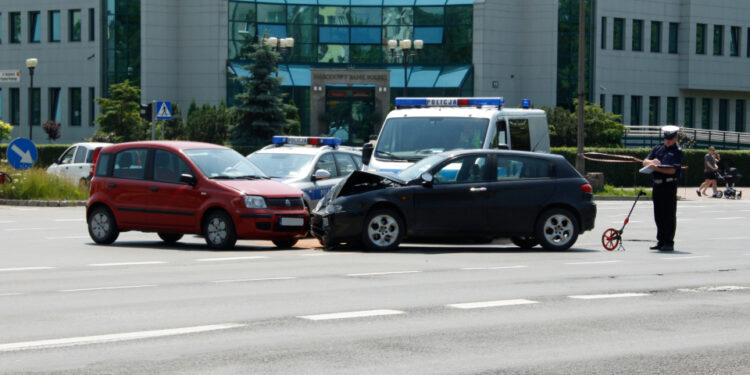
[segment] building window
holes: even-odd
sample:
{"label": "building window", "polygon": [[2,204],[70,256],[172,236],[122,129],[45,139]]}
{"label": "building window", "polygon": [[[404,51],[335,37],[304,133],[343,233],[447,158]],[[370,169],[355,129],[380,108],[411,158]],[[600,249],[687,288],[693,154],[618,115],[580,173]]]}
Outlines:
{"label": "building window", "polygon": [[750,57],[750,28],[748,28],[747,32],[746,45],[747,43],[746,49],[746,53],[747,57]]}
{"label": "building window", "polygon": [[660,120],[660,97],[656,96],[649,96],[649,125],[661,125]]}
{"label": "building window", "polygon": [[738,57],[740,54],[740,45],[741,27],[732,26],[730,32],[730,56]]}
{"label": "building window", "polygon": [[641,125],[642,100],[642,96],[631,96],[631,104],[630,125]]}
{"label": "building window", "polygon": [[712,99],[708,98],[702,99],[701,120],[701,127],[704,129],[712,129]]}
{"label": "building window", "polygon": [[29,88],[30,101],[31,105],[29,108],[29,116],[32,125],[41,125],[41,88]]}
{"label": "building window", "polygon": [[624,42],[624,24],[625,20],[622,18],[614,18],[613,33],[613,50],[623,50]]}
{"label": "building window", "polygon": [[90,126],[95,126],[95,125],[94,121],[96,117],[95,108],[95,88],[90,86],[89,91],[89,122]]}
{"label": "building window", "polygon": [[600,34],[601,42],[601,49],[606,49],[607,26],[607,18],[602,16],[601,21],[601,36]]}
{"label": "building window", "polygon": [[20,88],[10,88],[10,112],[11,110],[10,123],[13,125],[20,125]]}
{"label": "building window", "polygon": [[707,24],[697,24],[696,33],[696,54],[706,54],[706,32]]}
{"label": "building window", "polygon": [[[0,121],[2,121],[3,115],[2,111],[3,109],[3,103],[2,88],[0,88]],[[1,27],[0,29],[1,31]]]}
{"label": "building window", "polygon": [[600,106],[604,111],[606,107],[606,95],[604,94],[600,94]]}
{"label": "building window", "polygon": [[0,45],[2,42],[2,34],[3,36],[2,27],[2,13],[0,13]]}
{"label": "building window", "polygon": [[69,10],[69,41],[81,41],[81,10]]}
{"label": "building window", "polygon": [[714,25],[713,48],[713,55],[723,55],[723,44],[724,26],[720,25]]}
{"label": "building window", "polygon": [[671,54],[678,54],[678,43],[679,27],[679,23],[669,23],[669,48],[668,52]]}
{"label": "building window", "polygon": [[684,123],[686,127],[693,127],[695,126],[694,121],[694,117],[695,99],[693,98],[685,98],[685,114]]}
{"label": "building window", "polygon": [[677,123],[678,99],[677,97],[667,97],[667,124],[671,125],[675,125]]}
{"label": "building window", "polygon": [[69,97],[70,119],[70,126],[81,126],[81,88],[69,88]]}
{"label": "building window", "polygon": [[612,113],[616,114],[617,115],[622,115],[623,113],[624,97],[623,95],[613,95],[612,98]]}
{"label": "building window", "polygon": [[728,130],[728,123],[729,107],[728,109],[729,99],[719,99],[719,130],[725,131]]}
{"label": "building window", "polygon": [[632,25],[633,25],[632,42],[632,51],[643,51],[643,20],[633,20]]}
{"label": "building window", "polygon": [[21,43],[21,12],[13,12],[9,14],[10,21],[9,26],[9,31],[10,43]]}
{"label": "building window", "polygon": [[61,89],[59,88],[49,88],[49,119],[55,122],[60,123],[62,122],[61,113],[61,97],[60,93]]}
{"label": "building window", "polygon": [[744,132],[746,127],[745,126],[745,114],[746,116],[745,100],[739,98],[736,102],[736,108],[735,127],[735,131],[740,132]]}
{"label": "building window", "polygon": [[94,8],[90,8],[88,14],[89,37],[89,41],[95,41],[95,24],[96,26],[95,17],[95,10]]}
{"label": "building window", "polygon": [[40,26],[41,21],[40,12],[37,11],[33,12],[29,12],[29,43],[39,43],[41,40],[41,24]]}
{"label": "building window", "polygon": [[49,26],[48,31],[49,36],[48,37],[50,42],[60,42],[60,30],[61,26],[60,19],[60,10],[52,10],[54,11],[49,11],[48,16],[49,16],[48,21]]}
{"label": "building window", "polygon": [[652,21],[651,24],[651,32],[650,51],[658,53],[661,52],[661,46],[662,26],[662,22]]}

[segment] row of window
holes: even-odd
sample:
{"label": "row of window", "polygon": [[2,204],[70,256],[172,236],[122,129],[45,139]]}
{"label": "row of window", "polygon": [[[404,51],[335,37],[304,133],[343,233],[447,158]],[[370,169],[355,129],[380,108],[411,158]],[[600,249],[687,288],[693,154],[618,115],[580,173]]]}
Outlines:
{"label": "row of window", "polygon": [[[678,124],[679,98],[675,97],[666,97],[666,111],[662,111],[663,98],[658,96],[648,96],[648,121],[644,122],[642,117],[644,96],[633,96],[631,98],[629,125],[655,125]],[[747,111],[746,100],[742,99],[736,99],[734,109],[734,129],[730,129],[730,99],[719,99],[718,130],[742,132],[746,131],[746,115]],[[700,98],[700,129],[714,129],[713,114],[714,98]],[[682,103],[684,111],[683,126],[692,128],[696,128],[696,98],[684,97]],[[625,95],[612,95],[611,112],[623,116]],[[605,94],[600,94],[600,105],[605,109],[607,103]],[[667,117],[661,117],[665,113]]]}
{"label": "row of window", "polygon": [[[28,43],[40,43],[42,39],[42,25],[46,24],[47,36],[47,42],[61,42],[61,10],[51,10],[46,12],[46,23],[42,19],[43,13],[39,11],[32,11],[26,12],[26,20],[27,31],[25,36]],[[8,12],[8,41],[13,44],[22,43],[24,35],[23,17],[21,12]],[[68,23],[68,41],[73,42],[80,42],[82,39],[82,9],[71,9],[67,11]],[[88,41],[95,41],[95,8],[88,8]],[[2,36],[3,13],[0,13],[0,44],[3,41]]]}
{"label": "row of window", "polygon": [[[650,52],[658,53],[662,52],[664,23],[660,21],[650,21]],[[632,30],[631,51],[644,51],[644,20],[634,19],[630,21]],[[612,50],[624,50],[625,44],[625,34],[626,20],[622,18],[613,18],[613,29]],[[729,31],[729,56],[737,57],[741,55],[741,46],[742,26],[730,26]],[[724,56],[725,25],[713,25],[713,56]],[[700,23],[696,25],[696,44],[695,53],[701,55],[707,54],[708,25]],[[679,24],[671,21],[668,25],[668,53],[678,54]],[[601,49],[607,49],[607,27],[608,17],[601,17],[601,36],[600,45]],[[746,54],[750,58],[750,28],[747,28]]]}
{"label": "row of window", "polygon": [[[83,105],[82,88],[78,87],[72,87],[67,89],[68,103],[67,123],[71,126],[82,126],[82,109]],[[50,120],[63,124],[63,119],[62,96],[64,91],[60,88],[47,88],[47,116],[44,121]],[[29,88],[29,97],[31,105],[27,107],[30,121],[32,125],[42,125],[42,88]],[[8,91],[9,114],[8,118],[10,125],[19,125],[22,123],[21,116],[21,105],[20,88],[9,88]],[[88,96],[89,123],[92,127],[95,116],[95,108],[94,104],[95,92],[95,87],[88,87]],[[0,119],[3,119],[3,89],[0,87]],[[23,121],[24,126],[29,121]]]}

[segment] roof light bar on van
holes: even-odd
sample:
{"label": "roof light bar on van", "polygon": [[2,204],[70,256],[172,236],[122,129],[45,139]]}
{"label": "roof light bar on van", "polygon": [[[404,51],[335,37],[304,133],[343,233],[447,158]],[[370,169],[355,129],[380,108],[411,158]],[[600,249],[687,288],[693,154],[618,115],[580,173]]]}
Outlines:
{"label": "roof light bar on van", "polygon": [[528,99],[523,99],[521,103],[521,105],[523,109],[529,109],[531,106],[531,101]]}
{"label": "roof light bar on van", "polygon": [[334,147],[341,145],[342,141],[340,138],[332,137],[311,137],[289,136],[273,136],[272,141],[273,144],[279,146],[286,144],[311,145],[321,146],[325,145],[329,146]]}
{"label": "roof light bar on van", "polygon": [[425,98],[395,98],[395,106],[397,107],[475,107],[488,106],[501,107],[504,103],[504,97],[485,97],[473,98],[451,97],[429,97]]}

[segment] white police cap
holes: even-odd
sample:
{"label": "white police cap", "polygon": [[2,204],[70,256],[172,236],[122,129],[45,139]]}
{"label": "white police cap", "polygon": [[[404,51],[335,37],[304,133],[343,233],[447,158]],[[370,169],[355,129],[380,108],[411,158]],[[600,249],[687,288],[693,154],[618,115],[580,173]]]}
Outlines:
{"label": "white police cap", "polygon": [[678,133],[680,129],[678,126],[670,125],[666,126],[662,126],[661,130],[665,139],[671,139],[675,137]]}

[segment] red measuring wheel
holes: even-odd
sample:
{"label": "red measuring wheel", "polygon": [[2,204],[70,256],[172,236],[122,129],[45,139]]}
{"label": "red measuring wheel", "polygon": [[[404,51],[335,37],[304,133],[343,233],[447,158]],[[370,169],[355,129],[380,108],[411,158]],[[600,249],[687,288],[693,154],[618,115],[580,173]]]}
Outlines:
{"label": "red measuring wheel", "polygon": [[605,249],[609,251],[612,251],[616,249],[620,243],[621,239],[620,232],[613,228],[609,228],[603,233],[602,238],[602,243]]}

